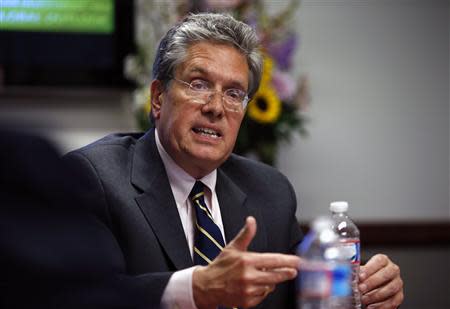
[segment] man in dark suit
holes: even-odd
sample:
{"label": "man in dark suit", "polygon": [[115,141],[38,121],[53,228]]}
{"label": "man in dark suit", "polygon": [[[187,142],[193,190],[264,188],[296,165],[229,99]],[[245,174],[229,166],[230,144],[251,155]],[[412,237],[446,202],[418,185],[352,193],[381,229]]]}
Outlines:
{"label": "man in dark suit", "polygon": [[138,279],[126,275],[125,264],[120,248],[109,229],[85,209],[81,198],[83,181],[76,172],[61,162],[59,155],[52,145],[34,132],[20,132],[16,130],[0,128],[0,263],[1,267],[0,286],[0,308],[140,308],[141,303],[148,309],[148,302]]}
{"label": "man in dark suit", "polygon": [[[296,220],[296,200],[294,190],[286,178],[273,168],[231,154],[248,101],[256,92],[261,77],[262,63],[257,37],[250,27],[228,16],[216,14],[199,14],[189,16],[170,30],[160,43],[154,64],[151,88],[151,117],[156,127],[143,134],[122,134],[112,135],[67,155],[65,159],[75,164],[89,179],[90,194],[86,197],[93,206],[92,210],[113,232],[122,249],[126,262],[128,274],[139,276],[153,298],[167,308],[205,308],[228,307],[293,308],[295,304],[293,283],[299,264],[299,258],[292,254],[302,235]],[[365,303],[381,303],[393,308],[403,300],[402,283],[397,266],[384,256],[377,256],[364,267],[366,293]]]}

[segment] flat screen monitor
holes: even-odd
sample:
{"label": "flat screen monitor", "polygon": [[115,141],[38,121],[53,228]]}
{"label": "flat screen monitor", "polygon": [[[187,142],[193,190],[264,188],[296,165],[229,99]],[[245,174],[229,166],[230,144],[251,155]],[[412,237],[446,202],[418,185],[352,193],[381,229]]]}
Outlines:
{"label": "flat screen monitor", "polygon": [[123,74],[123,61],[126,55],[133,52],[134,48],[133,28],[133,1],[128,0],[3,0],[0,3],[0,70],[2,82],[5,86],[11,85],[32,86],[104,86],[109,87],[130,86]]}

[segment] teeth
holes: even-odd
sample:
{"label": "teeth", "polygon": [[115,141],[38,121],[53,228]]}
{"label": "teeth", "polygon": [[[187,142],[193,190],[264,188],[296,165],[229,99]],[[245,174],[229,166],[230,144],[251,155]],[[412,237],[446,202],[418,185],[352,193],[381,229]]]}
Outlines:
{"label": "teeth", "polygon": [[198,133],[209,136],[216,137],[216,138],[220,136],[217,132],[211,129],[205,128],[194,128],[194,130],[197,134]]}

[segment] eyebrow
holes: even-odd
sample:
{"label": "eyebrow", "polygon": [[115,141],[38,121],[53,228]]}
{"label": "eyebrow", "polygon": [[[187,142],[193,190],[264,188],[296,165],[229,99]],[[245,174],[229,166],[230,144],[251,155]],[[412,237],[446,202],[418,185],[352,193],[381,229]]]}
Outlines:
{"label": "eyebrow", "polygon": [[[234,88],[238,88],[242,90],[247,92],[246,88],[245,88],[243,83],[238,80],[234,80],[234,79],[227,83],[230,86],[226,87],[229,89]],[[197,73],[197,72],[207,76],[211,76],[212,75],[211,72],[201,67],[196,66],[189,69],[189,73]]]}
{"label": "eyebrow", "polygon": [[199,67],[193,67],[188,71],[191,72],[199,72],[204,74],[208,74],[208,71],[203,68]]}

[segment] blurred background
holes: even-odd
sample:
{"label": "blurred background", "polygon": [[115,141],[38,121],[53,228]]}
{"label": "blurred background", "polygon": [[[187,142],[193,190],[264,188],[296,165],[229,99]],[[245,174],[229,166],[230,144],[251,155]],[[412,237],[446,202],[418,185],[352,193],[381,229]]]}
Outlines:
{"label": "blurred background", "polygon": [[[449,188],[450,162],[449,95],[450,9],[448,0],[304,0],[298,1],[257,1],[269,16],[281,16],[280,27],[267,35],[261,26],[261,33],[277,39],[280,33],[295,34],[295,46],[290,54],[293,61],[284,69],[273,55],[272,59],[282,72],[288,72],[296,82],[301,107],[296,113],[301,121],[301,134],[290,134],[290,143],[277,142],[273,162],[291,181],[296,191],[299,203],[298,217],[303,226],[316,216],[327,213],[329,202],[336,200],[347,200],[350,204],[350,214],[361,228],[363,259],[377,252],[384,252],[400,265],[405,283],[406,299],[403,308],[450,308],[450,217]],[[150,81],[149,58],[159,37],[181,12],[215,6],[234,12],[248,1],[82,1],[56,1],[59,5],[46,6],[46,1],[4,1],[0,5],[0,121],[4,124],[10,122],[38,130],[55,142],[62,153],[89,143],[109,133],[140,130],[148,96],[146,84]],[[254,15],[249,11],[238,11],[251,22]],[[293,5],[290,15],[283,14]]]}

